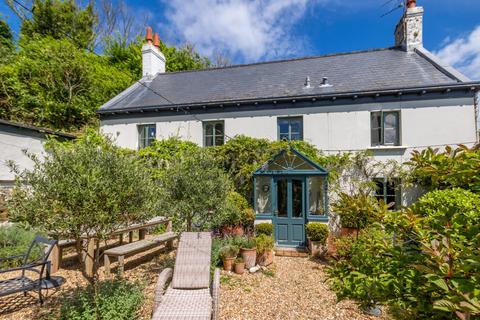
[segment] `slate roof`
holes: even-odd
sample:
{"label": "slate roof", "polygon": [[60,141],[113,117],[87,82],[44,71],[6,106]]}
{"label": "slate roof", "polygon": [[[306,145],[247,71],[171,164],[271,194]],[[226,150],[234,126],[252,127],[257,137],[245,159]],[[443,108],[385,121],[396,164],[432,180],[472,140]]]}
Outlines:
{"label": "slate roof", "polygon": [[77,136],[73,134],[52,130],[47,128],[39,127],[21,123],[9,121],[1,119],[0,120],[0,130],[2,130],[2,127],[8,127],[30,131],[46,135],[52,135],[65,138],[68,139],[72,139],[77,138]]}
{"label": "slate roof", "polygon": [[[125,111],[151,107],[171,106],[171,102],[180,105],[186,105],[217,102],[232,102],[251,99],[260,99],[368,91],[458,84],[467,79],[454,70],[446,68],[432,60],[432,55],[422,49],[425,54],[417,51],[408,53],[398,48],[381,49],[277,61],[192,71],[165,73],[159,74],[150,82],[137,83],[99,108],[98,113],[110,112],[118,110]],[[320,87],[323,77],[327,77],[331,87]],[[311,79],[311,88],[305,88],[304,84],[307,76]],[[155,91],[168,99],[161,98]],[[149,86],[151,90],[144,86]]]}

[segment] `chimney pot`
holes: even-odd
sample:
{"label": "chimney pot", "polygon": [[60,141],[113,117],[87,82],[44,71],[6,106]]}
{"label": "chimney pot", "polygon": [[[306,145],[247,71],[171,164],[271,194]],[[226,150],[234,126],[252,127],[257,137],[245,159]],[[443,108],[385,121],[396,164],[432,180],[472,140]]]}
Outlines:
{"label": "chimney pot", "polygon": [[415,8],[416,6],[416,0],[407,0],[407,8]]}
{"label": "chimney pot", "polygon": [[153,32],[151,27],[147,27],[146,30],[146,35],[145,40],[146,38],[147,43],[150,43],[151,44],[153,40],[152,34]]}
{"label": "chimney pot", "polygon": [[159,48],[160,46],[160,41],[158,33],[156,33],[155,32],[154,37],[153,43],[155,47]]}

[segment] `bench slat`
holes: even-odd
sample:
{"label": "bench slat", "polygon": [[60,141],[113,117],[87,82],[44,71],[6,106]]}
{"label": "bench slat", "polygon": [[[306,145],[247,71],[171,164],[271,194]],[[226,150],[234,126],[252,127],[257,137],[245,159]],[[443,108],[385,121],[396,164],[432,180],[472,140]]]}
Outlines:
{"label": "bench slat", "polygon": [[168,232],[160,236],[150,240],[142,240],[134,242],[124,245],[109,249],[104,252],[105,255],[112,256],[119,256],[132,254],[141,251],[146,250],[152,247],[156,246],[160,243],[168,241],[173,239],[177,236],[172,232]]}

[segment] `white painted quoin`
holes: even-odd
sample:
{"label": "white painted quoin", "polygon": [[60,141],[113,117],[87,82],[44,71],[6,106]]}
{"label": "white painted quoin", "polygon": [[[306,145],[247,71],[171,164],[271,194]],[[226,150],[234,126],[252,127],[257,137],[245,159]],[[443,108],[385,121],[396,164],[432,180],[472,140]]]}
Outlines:
{"label": "white painted quoin", "polygon": [[[303,139],[326,153],[371,150],[376,160],[408,161],[413,150],[462,144],[472,146],[478,142],[476,117],[478,113],[475,97],[480,88],[480,82],[472,81],[453,68],[445,64],[423,47],[423,8],[417,7],[415,0],[408,0],[405,12],[395,30],[395,46],[390,48],[328,55],[192,71],[166,73],[165,68],[151,63],[144,57],[144,78],[99,108],[102,132],[113,139],[120,146],[132,149],[140,149],[155,139],[180,138],[204,146],[222,144],[230,138],[241,135],[272,140],[287,139]],[[285,194],[292,195],[295,189],[302,190],[303,200],[311,196],[313,180],[307,177],[300,181],[290,178],[280,183],[277,176],[257,190],[272,195],[272,212],[268,214],[257,213],[257,221],[270,221],[275,225],[277,244],[297,245],[303,243],[304,239],[291,240],[288,222],[281,231],[278,221],[279,203],[277,191],[280,185],[285,186]],[[403,189],[398,200],[393,181],[376,181],[383,194],[375,195],[400,204],[408,204],[416,197]],[[312,221],[328,221],[328,216],[318,217],[305,210],[302,224]],[[289,218],[295,210],[290,199],[286,203]],[[150,41],[151,31],[147,31],[147,45]],[[302,210],[310,207],[307,199]]]}

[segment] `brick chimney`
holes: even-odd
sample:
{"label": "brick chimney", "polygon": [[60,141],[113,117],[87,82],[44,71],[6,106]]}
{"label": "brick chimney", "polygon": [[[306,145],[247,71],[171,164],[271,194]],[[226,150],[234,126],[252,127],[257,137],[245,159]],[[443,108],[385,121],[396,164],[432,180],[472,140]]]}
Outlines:
{"label": "brick chimney", "polygon": [[165,57],[159,48],[160,41],[157,33],[153,34],[152,28],[147,26],[146,33],[146,38],[145,36],[146,43],[142,47],[142,76],[147,80],[152,80],[156,74],[165,72],[165,66],[166,62]]}
{"label": "brick chimney", "polygon": [[408,52],[412,52],[415,48],[419,47],[423,47],[423,15],[424,11],[422,7],[416,7],[416,0],[406,0],[406,9],[401,19],[397,25],[395,31],[395,46],[399,46]]}

